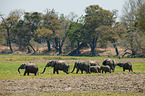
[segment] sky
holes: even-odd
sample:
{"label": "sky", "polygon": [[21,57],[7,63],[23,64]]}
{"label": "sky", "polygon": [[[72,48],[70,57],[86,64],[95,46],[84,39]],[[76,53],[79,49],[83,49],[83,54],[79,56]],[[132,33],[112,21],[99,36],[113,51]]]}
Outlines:
{"label": "sky", "polygon": [[126,0],[0,0],[0,13],[3,14],[4,17],[8,17],[8,14],[12,11],[16,10],[17,9],[22,9],[26,12],[37,12],[35,11],[39,12],[44,13],[45,9],[53,9],[60,14],[63,13],[65,15],[69,15],[70,12],[74,12],[75,14],[79,16],[84,15],[85,15],[85,8],[91,5],[98,5],[104,9],[112,11],[113,9],[117,9],[118,11],[118,16],[117,21],[120,21],[119,17],[123,14],[121,14],[122,12],[123,4],[124,4]]}

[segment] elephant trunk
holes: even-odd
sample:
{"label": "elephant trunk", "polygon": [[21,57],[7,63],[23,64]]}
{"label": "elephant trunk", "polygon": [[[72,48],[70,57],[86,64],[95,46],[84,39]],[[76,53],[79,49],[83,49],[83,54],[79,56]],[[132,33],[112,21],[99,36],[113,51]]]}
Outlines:
{"label": "elephant trunk", "polygon": [[19,66],[18,71],[20,75],[20,70],[21,68]]}
{"label": "elephant trunk", "polygon": [[73,70],[70,72],[73,73],[74,71],[76,66],[74,64]]}
{"label": "elephant trunk", "polygon": [[40,74],[43,74],[45,72],[46,68],[45,66],[44,69],[42,73]]}

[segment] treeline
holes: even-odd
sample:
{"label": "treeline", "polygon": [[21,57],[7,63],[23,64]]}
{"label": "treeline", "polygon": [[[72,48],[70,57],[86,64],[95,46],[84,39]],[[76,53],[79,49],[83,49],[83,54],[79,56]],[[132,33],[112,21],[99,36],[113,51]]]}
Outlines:
{"label": "treeline", "polygon": [[[65,45],[72,51],[67,55],[73,55],[78,54],[80,53],[80,49],[84,46],[89,46],[91,49],[91,56],[99,55],[95,50],[98,46],[105,47],[108,45],[106,44],[112,44],[116,52],[116,56],[119,56],[118,46],[124,47],[125,51],[123,55],[123,56],[126,54],[130,54],[131,57],[137,56],[143,56],[145,52],[145,39],[144,41],[145,35],[145,4],[144,0],[130,0],[124,4],[123,8],[124,12],[122,17],[121,18],[121,22],[116,22],[117,14],[117,10],[111,10],[113,11],[106,10],[101,7],[98,5],[91,5],[87,7],[86,6],[85,13],[87,13],[83,16],[79,17],[73,13],[70,13],[70,15],[66,16],[63,14],[58,14],[54,9],[50,10],[46,9],[45,13],[35,12],[25,12],[22,10],[17,10],[10,12],[9,16],[5,19],[1,13],[1,15],[2,21],[0,27],[0,31],[1,45],[5,45],[9,46],[11,52],[13,52],[13,50],[12,43],[17,45],[19,48],[19,50],[28,50],[28,53],[33,53],[33,54],[37,53],[31,41],[32,40],[33,40],[38,43],[46,43],[47,45],[47,52],[50,52],[54,47],[58,53],[61,54],[64,50],[63,46]],[[67,43],[66,41],[67,38]]]}

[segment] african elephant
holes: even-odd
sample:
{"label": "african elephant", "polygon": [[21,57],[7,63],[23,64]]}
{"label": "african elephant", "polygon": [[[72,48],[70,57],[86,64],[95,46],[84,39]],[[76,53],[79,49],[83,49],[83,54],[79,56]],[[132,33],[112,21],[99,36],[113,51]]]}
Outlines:
{"label": "african elephant", "polygon": [[109,72],[111,73],[111,69],[109,65],[103,65],[105,66],[101,66],[100,69],[101,71],[102,69],[102,74],[104,70],[106,72],[104,73]]}
{"label": "african elephant", "polygon": [[53,74],[55,74],[56,71],[58,75],[59,74],[58,70],[63,70],[63,72],[66,72],[64,73],[69,74],[68,70],[69,68],[69,64],[67,62],[63,61],[58,61],[52,60],[54,61],[49,61],[44,68],[43,72],[41,73],[42,75],[45,71],[46,69],[46,67],[50,67],[50,66],[54,68],[53,70]]}
{"label": "african elephant", "polygon": [[26,72],[28,76],[30,72],[31,73],[34,73],[35,75],[35,77],[38,71],[38,67],[35,63],[27,62],[29,63],[25,63],[21,64],[21,65],[18,69],[19,75],[20,73],[20,69],[25,69],[24,76],[26,75]]}
{"label": "african elephant", "polygon": [[96,65],[97,66],[90,66],[90,72],[93,73],[91,72],[97,73],[101,73],[100,66]]}
{"label": "african elephant", "polygon": [[76,69],[74,68],[77,68],[76,75],[79,71],[80,69],[81,71],[82,75],[84,70],[87,74],[92,72],[90,72],[90,65],[88,61],[77,61],[79,62],[75,62],[73,69],[71,73],[74,73],[72,72]]}
{"label": "african elephant", "polygon": [[123,71],[125,71],[125,69],[129,70],[129,72],[132,71],[133,73],[133,70],[131,62],[128,62],[124,63],[120,63],[116,64],[120,67],[123,67]]}
{"label": "african elephant", "polygon": [[100,66],[98,62],[96,61],[91,61],[90,59],[89,64],[90,62],[90,66]]}
{"label": "african elephant", "polygon": [[117,63],[116,65],[120,67],[123,67],[124,63]]}
{"label": "african elephant", "polygon": [[114,72],[116,65],[116,61],[112,59],[105,59],[102,64],[105,65],[109,65],[110,67],[113,71]]}

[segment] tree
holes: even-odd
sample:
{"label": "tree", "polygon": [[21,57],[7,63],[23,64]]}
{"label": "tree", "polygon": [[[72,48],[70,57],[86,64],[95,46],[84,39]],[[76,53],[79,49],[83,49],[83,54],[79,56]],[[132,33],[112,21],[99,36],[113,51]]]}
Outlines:
{"label": "tree", "polygon": [[[141,13],[138,13],[139,12],[138,8],[139,9],[142,7],[145,2],[144,0],[129,0],[128,2],[127,0],[123,6],[123,10],[121,11],[123,11],[123,15],[121,17],[121,21],[123,25],[127,28],[136,26],[137,22],[136,20],[139,16],[139,14],[141,15],[142,13],[143,15],[142,10],[143,12],[142,8],[141,11],[142,9]],[[137,12],[138,14],[138,15],[137,17]]]}
{"label": "tree", "polygon": [[65,18],[64,14],[61,14],[60,17],[60,24],[58,32],[57,30],[55,35],[56,37],[55,39],[56,45],[55,47],[59,52],[60,55],[62,52],[62,47],[64,43],[64,42],[68,35],[68,31],[70,24],[70,22],[68,18],[67,19],[67,15]]}
{"label": "tree", "polygon": [[[48,29],[52,30],[54,38],[53,37],[54,41],[55,45],[54,44],[56,51],[58,47],[58,42],[56,36],[55,38],[56,32],[57,31],[59,30],[60,22],[59,17],[58,19],[58,14],[56,13],[54,9],[50,10],[46,9],[46,14],[43,15],[43,25],[42,26]],[[49,49],[47,50],[50,51],[51,50],[50,43],[49,39],[48,41],[47,39],[47,44]]]}
{"label": "tree", "polygon": [[[145,47],[144,46],[145,44],[144,39],[145,35],[144,34],[143,35],[141,31],[140,33],[140,30],[132,28],[133,29],[128,29],[126,34],[125,35],[124,40],[122,41],[125,41],[121,43],[124,43],[122,45],[126,48],[125,52],[122,57],[124,57],[125,54],[130,54],[131,57],[135,57],[139,52],[139,55],[143,54],[141,52],[142,49],[143,51]],[[130,51],[132,52],[129,52]]]}
{"label": "tree", "polygon": [[35,33],[34,33],[37,28],[41,25],[42,18],[42,14],[38,12],[28,13],[30,12],[26,12],[25,11],[24,20],[26,26],[25,27],[28,31],[29,32],[32,34],[29,34],[30,39],[29,38],[27,42],[29,42],[27,44],[31,47],[35,54],[35,52],[36,52],[32,45],[31,43],[30,45],[30,41],[34,36]]}
{"label": "tree", "polygon": [[30,48],[27,46],[31,46],[31,47],[35,53],[35,50],[30,43],[30,41],[32,38],[32,33],[29,28],[27,24],[27,22],[26,24],[23,20],[19,20],[19,22],[13,27],[11,31],[12,31],[13,39],[13,43],[17,44],[18,47],[19,45],[19,50],[25,50],[27,48],[28,49],[28,53],[31,53]]}
{"label": "tree", "polygon": [[95,31],[95,29],[103,25],[110,26],[112,25],[114,21],[113,14],[108,10],[103,9],[100,7],[98,6],[100,5],[90,5],[90,6],[86,8],[85,13],[86,11],[85,19],[85,23],[84,28],[85,26],[85,32],[82,34],[84,34],[84,38],[87,38],[87,40],[86,40],[89,44],[91,48],[91,55],[93,56],[95,55],[95,51],[96,45],[98,41],[98,35],[99,33]]}
{"label": "tree", "polygon": [[[144,39],[143,41],[144,35],[143,33],[144,29],[144,7],[145,1],[143,0],[128,0],[130,1],[126,1],[123,8],[124,15],[121,18],[121,20],[122,26],[123,24],[126,29],[126,34],[123,41],[124,41],[122,45],[127,44],[124,47],[126,48],[125,52],[123,56],[128,53],[133,57],[140,51],[144,49]],[[131,51],[131,53],[126,51],[129,50]]]}
{"label": "tree", "polygon": [[8,17],[6,18],[5,18],[1,15],[0,15],[2,19],[2,24],[1,22],[2,27],[6,29],[7,31],[7,39],[8,45],[9,47],[11,52],[13,52],[12,45],[11,46],[12,40],[12,38],[10,30],[18,21],[23,13],[23,11],[21,10],[16,10],[11,12],[10,12]]}
{"label": "tree", "polygon": [[118,47],[117,49],[118,41],[118,40],[122,38],[122,35],[124,35],[125,31],[124,29],[119,27],[120,26],[111,27],[113,26],[102,26],[95,29],[95,32],[96,30],[99,34],[99,40],[103,42],[104,40],[104,42],[108,42],[112,43],[116,53],[116,56],[120,55],[119,54]]}
{"label": "tree", "polygon": [[79,47],[81,42],[83,42],[82,38],[81,37],[81,33],[82,29],[81,31],[83,25],[81,23],[75,22],[71,22],[70,27],[69,25],[68,36],[70,40],[72,49],[73,49],[73,47],[77,46],[77,48],[76,52],[72,53],[72,55],[75,54],[79,54],[80,52],[80,47]]}
{"label": "tree", "polygon": [[137,18],[138,26],[136,26],[140,28],[141,31],[142,29],[145,33],[145,3],[142,5],[141,6],[138,10],[137,14]]}
{"label": "tree", "polygon": [[36,38],[39,39],[40,42],[45,41],[47,42],[48,51],[50,51],[51,47],[50,49],[50,45],[49,41],[52,40],[52,36],[53,32],[51,30],[44,27],[40,28],[39,28],[36,30],[35,31]]}

